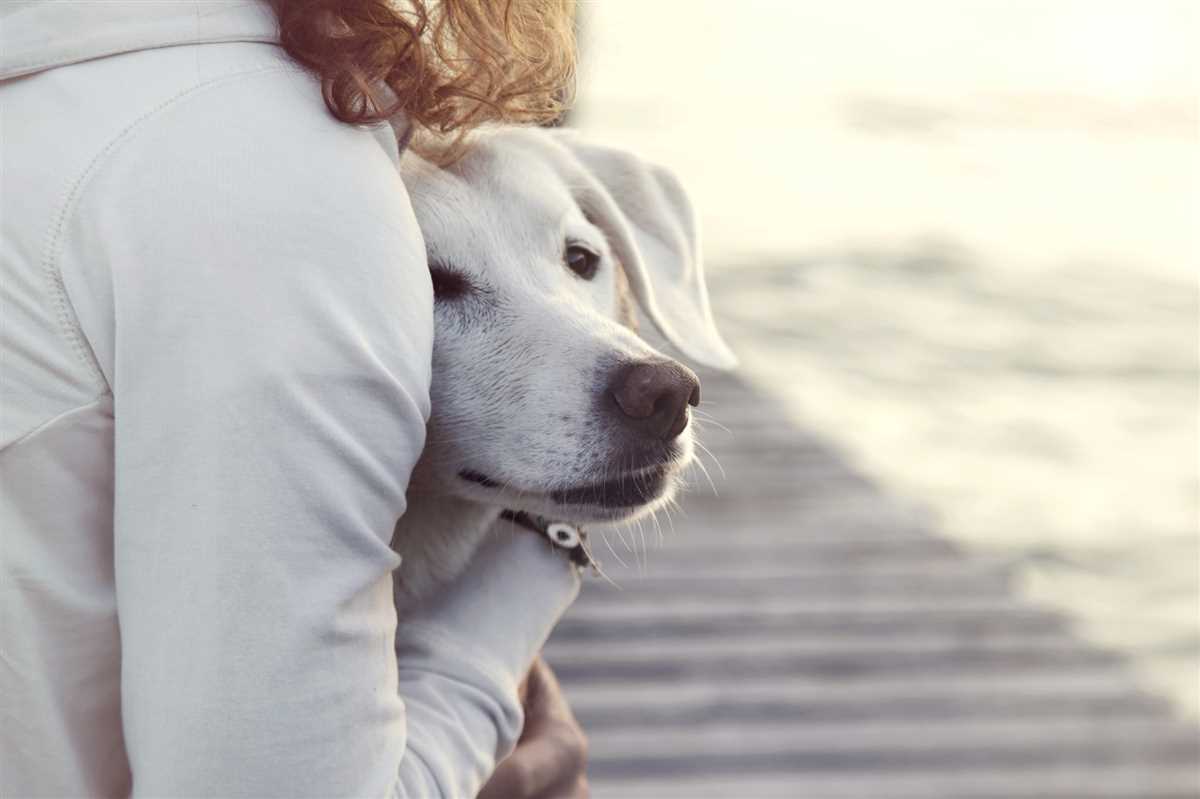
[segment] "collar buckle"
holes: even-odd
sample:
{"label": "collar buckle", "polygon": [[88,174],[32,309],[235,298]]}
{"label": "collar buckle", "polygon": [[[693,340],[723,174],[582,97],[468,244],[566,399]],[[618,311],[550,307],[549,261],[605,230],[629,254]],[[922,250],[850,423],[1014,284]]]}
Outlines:
{"label": "collar buckle", "polygon": [[599,567],[587,546],[587,533],[582,527],[561,521],[552,521],[541,516],[521,511],[504,510],[501,514],[502,518],[538,533],[544,537],[556,548],[564,550],[572,563],[581,569],[590,567],[599,574]]}

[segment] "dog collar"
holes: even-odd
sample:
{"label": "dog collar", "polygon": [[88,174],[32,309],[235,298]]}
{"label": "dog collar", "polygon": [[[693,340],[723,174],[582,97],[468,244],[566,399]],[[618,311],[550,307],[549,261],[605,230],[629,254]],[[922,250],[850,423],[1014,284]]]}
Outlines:
{"label": "dog collar", "polygon": [[500,517],[505,519],[542,535],[555,547],[564,550],[573,564],[581,569],[589,567],[597,568],[597,564],[587,547],[587,534],[581,527],[565,522],[550,520],[542,516],[521,511],[503,510]]}

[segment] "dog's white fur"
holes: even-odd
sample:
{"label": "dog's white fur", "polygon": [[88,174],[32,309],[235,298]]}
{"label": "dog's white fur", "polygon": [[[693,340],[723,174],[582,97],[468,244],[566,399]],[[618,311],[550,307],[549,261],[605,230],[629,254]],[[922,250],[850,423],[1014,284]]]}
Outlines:
{"label": "dog's white fur", "polygon": [[[627,467],[601,407],[609,377],[618,363],[664,358],[620,321],[619,268],[643,311],[670,342],[697,362],[727,368],[735,360],[714,327],[704,284],[694,212],[672,174],[618,150],[593,146],[566,133],[502,127],[473,135],[463,159],[444,169],[408,153],[400,165],[425,241],[431,269],[452,272],[469,291],[435,301],[432,407],[426,446],[410,480],[407,511],[397,527],[393,544],[404,558],[396,580],[398,605],[422,596],[461,570],[484,533],[505,507],[576,522],[607,522],[633,518],[671,499],[678,474],[693,457],[690,425],[660,456],[670,475],[641,506],[613,508],[598,502],[554,500],[554,491],[620,479],[645,480],[646,463]],[[586,281],[563,265],[565,243],[579,243],[601,255],[596,278]],[[489,485],[463,478],[464,473],[486,476]]]}

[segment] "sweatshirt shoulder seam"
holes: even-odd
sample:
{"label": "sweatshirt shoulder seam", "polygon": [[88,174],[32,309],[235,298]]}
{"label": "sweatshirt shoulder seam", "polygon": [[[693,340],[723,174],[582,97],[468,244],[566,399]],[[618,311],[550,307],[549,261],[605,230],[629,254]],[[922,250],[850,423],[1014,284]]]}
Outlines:
{"label": "sweatshirt shoulder seam", "polygon": [[292,67],[285,65],[273,65],[220,76],[185,88],[137,117],[109,140],[67,186],[47,229],[42,258],[42,271],[57,315],[61,333],[91,379],[96,390],[100,392],[111,392],[111,387],[86,336],[67,292],[59,261],[65,241],[65,233],[87,185],[100,166],[123,144],[132,138],[141,127],[184,99],[227,82],[264,73],[290,71]]}

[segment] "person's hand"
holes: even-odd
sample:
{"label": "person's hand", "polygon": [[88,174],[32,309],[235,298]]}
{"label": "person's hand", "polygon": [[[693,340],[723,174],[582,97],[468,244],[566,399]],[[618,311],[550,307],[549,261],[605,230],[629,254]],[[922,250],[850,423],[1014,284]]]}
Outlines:
{"label": "person's hand", "polygon": [[547,664],[539,657],[534,663],[521,689],[525,718],[522,734],[513,752],[500,763],[480,793],[478,799],[587,799],[589,792],[586,776],[587,742],[584,734],[568,705],[557,680]]}

